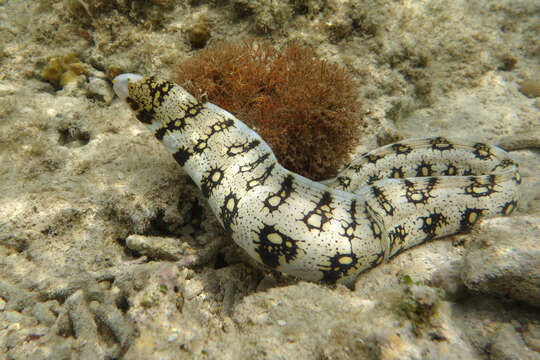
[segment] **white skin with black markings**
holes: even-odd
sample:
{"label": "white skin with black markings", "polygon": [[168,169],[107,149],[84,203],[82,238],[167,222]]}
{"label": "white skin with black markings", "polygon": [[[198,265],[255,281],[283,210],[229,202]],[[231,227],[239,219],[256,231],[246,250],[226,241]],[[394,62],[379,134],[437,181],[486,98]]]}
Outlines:
{"label": "white skin with black markings", "polygon": [[510,215],[517,206],[520,177],[517,166],[502,149],[480,143],[473,143],[440,137],[406,140],[376,149],[361,156],[346,167],[336,178],[320,182],[309,180],[282,167],[265,141],[255,132],[228,112],[210,103],[201,103],[179,86],[170,82],[133,74],[123,74],[114,79],[114,88],[119,97],[127,102],[137,117],[163,144],[203,192],[212,210],[224,228],[231,232],[233,240],[257,261],[278,270],[307,280],[350,283],[358,274],[396,256],[404,250],[431,240],[469,229],[479,218]]}

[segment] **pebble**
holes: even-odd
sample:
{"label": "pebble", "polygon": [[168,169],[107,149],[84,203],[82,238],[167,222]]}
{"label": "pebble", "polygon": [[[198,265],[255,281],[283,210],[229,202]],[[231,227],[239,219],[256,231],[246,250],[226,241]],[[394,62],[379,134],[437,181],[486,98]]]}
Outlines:
{"label": "pebble", "polygon": [[536,79],[532,78],[534,79],[527,79],[521,82],[520,85],[520,92],[524,94],[526,96],[530,98],[535,98],[540,96],[540,79]]}
{"label": "pebble", "polygon": [[87,96],[99,100],[107,105],[111,103],[115,95],[111,87],[108,82],[102,79],[94,77],[90,77],[87,86]]}
{"label": "pebble", "polygon": [[142,255],[157,259],[173,261],[178,261],[189,255],[194,255],[194,250],[190,248],[188,244],[176,238],[135,235],[131,235],[126,238],[126,246],[130,249],[138,252]]}

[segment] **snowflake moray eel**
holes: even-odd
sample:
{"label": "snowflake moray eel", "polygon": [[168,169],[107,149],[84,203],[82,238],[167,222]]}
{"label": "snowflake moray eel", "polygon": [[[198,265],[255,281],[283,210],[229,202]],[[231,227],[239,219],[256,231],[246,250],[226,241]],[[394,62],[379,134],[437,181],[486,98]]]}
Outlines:
{"label": "snowflake moray eel", "polygon": [[134,74],[122,74],[114,79],[114,88],[119,97],[125,100],[136,116],[161,142],[199,187],[221,225],[232,234],[232,239],[257,261],[272,268],[307,280],[350,284],[358,274],[396,256],[407,249],[433,239],[468,230],[480,217],[509,216],[517,206],[520,177],[517,166],[502,149],[481,143],[470,143],[442,137],[405,140],[379,148],[362,155],[351,163],[334,179],[316,182],[287,170],[281,166],[270,148],[258,134],[228,112],[211,103],[201,103],[179,86],[170,82]]}

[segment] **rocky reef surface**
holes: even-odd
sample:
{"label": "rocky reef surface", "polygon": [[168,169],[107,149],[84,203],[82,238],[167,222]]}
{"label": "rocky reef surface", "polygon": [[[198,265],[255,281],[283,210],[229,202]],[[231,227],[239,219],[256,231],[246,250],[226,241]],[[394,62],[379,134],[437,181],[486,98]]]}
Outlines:
{"label": "rocky reef surface", "polygon": [[[0,358],[16,359],[540,359],[540,35],[540,4],[535,0],[430,1],[244,0],[185,1],[0,0]],[[519,163],[523,179],[521,204],[512,217],[482,220],[471,232],[427,243],[409,251],[359,277],[353,289],[303,282],[261,268],[246,256],[220,228],[199,190],[153,137],[142,128],[112,92],[110,79],[120,72],[129,71],[174,78],[179,62],[212,42],[241,41],[255,37],[279,45],[293,39],[316,50],[319,55],[348,69],[361,85],[360,97],[365,113],[365,125],[358,129],[358,153],[407,137],[441,135],[474,139],[502,146]]]}

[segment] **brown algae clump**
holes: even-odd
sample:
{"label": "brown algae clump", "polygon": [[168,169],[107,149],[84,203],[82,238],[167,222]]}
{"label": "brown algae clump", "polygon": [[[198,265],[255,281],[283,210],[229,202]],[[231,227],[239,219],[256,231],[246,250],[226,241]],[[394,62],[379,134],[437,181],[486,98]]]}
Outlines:
{"label": "brown algae clump", "polygon": [[318,181],[336,175],[338,169],[346,161],[356,142],[355,133],[362,122],[361,105],[358,99],[359,90],[351,75],[342,68],[319,58],[313,50],[293,42],[279,49],[266,42],[247,41],[241,44],[224,43],[209,46],[195,54],[179,66],[177,82],[201,100],[206,100],[227,110],[256,130],[272,148],[281,164],[291,170]]}

